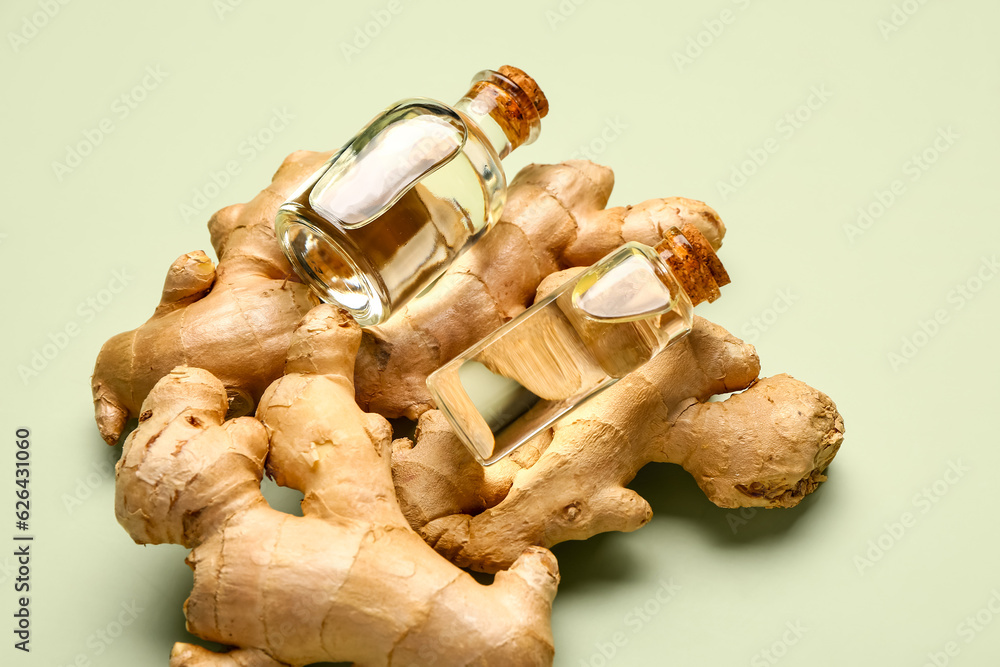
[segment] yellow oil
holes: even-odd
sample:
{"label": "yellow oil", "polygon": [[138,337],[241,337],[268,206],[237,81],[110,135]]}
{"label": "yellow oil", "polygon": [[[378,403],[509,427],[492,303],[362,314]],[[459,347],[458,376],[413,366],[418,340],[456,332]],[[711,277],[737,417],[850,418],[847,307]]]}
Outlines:
{"label": "yellow oil", "polygon": [[[477,240],[498,217],[503,206],[506,184],[498,165],[499,159],[481,131],[470,122],[464,147],[450,161],[419,180],[385,211],[361,226],[346,224],[316,209],[312,196],[326,169],[318,172],[279,209],[276,225],[286,252],[300,274],[324,300],[346,307],[362,325],[377,324],[436,280],[462,251]],[[398,156],[367,155],[366,168],[375,174],[392,169]]]}
{"label": "yellow oil", "polygon": [[691,328],[691,303],[652,250],[638,244],[628,244],[560,288],[480,343],[436,371],[427,382],[439,408],[444,411],[459,435],[483,463],[493,462],[551,425],[562,416],[639,367]]}

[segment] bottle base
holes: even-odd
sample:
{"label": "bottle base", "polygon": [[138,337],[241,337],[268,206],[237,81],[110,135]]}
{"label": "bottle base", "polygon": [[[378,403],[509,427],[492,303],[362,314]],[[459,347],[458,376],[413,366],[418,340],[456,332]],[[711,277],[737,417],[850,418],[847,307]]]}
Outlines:
{"label": "bottle base", "polygon": [[390,313],[390,301],[387,293],[372,271],[366,270],[364,261],[350,252],[350,242],[346,239],[337,239],[328,232],[286,205],[279,210],[275,223],[275,227],[282,250],[296,272],[321,300],[341,307],[348,311],[361,326],[373,326],[387,319]]}

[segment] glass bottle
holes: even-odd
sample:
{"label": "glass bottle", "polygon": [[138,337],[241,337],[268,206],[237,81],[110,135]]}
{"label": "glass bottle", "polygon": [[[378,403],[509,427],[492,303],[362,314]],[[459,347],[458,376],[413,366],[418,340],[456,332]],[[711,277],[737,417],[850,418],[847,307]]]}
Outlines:
{"label": "glass bottle", "polygon": [[532,78],[520,70],[506,65],[497,71],[485,70],[474,76],[470,90],[453,107],[423,97],[399,101],[374,119],[314,174],[279,209],[274,223],[279,243],[296,272],[322,299],[347,309],[363,327],[378,324],[440,276],[450,263],[498,220],[506,199],[506,180],[499,161],[517,147],[534,141],[548,109],[546,98]]}
{"label": "glass bottle", "polygon": [[543,298],[527,310],[431,374],[426,382],[431,394],[461,440],[483,466],[494,463],[588,400],[643,364],[691,330],[694,304],[719,298],[719,287],[729,283],[728,275],[706,238],[688,223],[680,230],[673,226],[655,249],[639,243],[626,243]]}

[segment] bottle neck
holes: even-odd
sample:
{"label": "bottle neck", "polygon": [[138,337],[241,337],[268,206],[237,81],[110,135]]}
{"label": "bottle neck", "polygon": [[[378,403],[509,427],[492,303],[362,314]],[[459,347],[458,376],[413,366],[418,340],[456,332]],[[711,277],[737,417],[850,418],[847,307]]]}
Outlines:
{"label": "bottle neck", "polygon": [[479,127],[489,140],[499,157],[503,158],[519,146],[532,143],[538,136],[541,118],[547,113],[547,101],[532,79],[516,68],[502,67],[499,71],[485,70],[474,76],[470,90],[453,106]]}
{"label": "bottle neck", "polygon": [[661,258],[681,284],[694,306],[704,301],[713,302],[721,295],[720,288],[730,283],[730,277],[709,242],[693,224],[685,223],[680,229],[673,227],[667,230],[664,239],[655,249]]}

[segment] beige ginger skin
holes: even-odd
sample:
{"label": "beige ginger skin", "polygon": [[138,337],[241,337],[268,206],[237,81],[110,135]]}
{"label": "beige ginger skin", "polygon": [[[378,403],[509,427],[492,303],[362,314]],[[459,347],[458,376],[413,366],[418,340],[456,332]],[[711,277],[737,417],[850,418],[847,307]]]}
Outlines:
{"label": "beige ginger skin", "polygon": [[98,356],[92,380],[96,422],[103,438],[110,444],[116,444],[129,418],[139,416],[139,407],[155,383],[177,365],[190,365],[209,370],[224,383],[236,413],[250,413],[265,388],[280,374],[292,330],[305,313],[318,302],[307,287],[291,277],[292,271],[277,243],[273,226],[274,214],[287,195],[322,162],[320,154],[300,152],[288,156],[270,184],[250,202],[226,207],[214,214],[208,223],[212,244],[219,259],[217,267],[203,251],[186,252],[169,268],[159,305],[146,323],[134,330],[118,334],[105,343]]}
{"label": "beige ginger skin", "polygon": [[[605,209],[613,184],[612,171],[585,160],[552,165],[530,165],[512,181],[504,214],[495,228],[458,260],[425,298],[415,301],[383,325],[365,332],[357,363],[357,398],[362,408],[390,417],[406,416],[414,419],[432,406],[424,381],[429,373],[529,305],[540,280],[557,269],[591,264],[627,239],[655,244],[669,226],[691,221],[717,246],[725,230],[715,211],[700,202],[679,198],[653,199],[633,207]],[[249,202],[220,209],[208,223],[218,267],[201,250],[182,255],[169,269],[160,303],[151,318],[137,329],[114,336],[100,350],[91,382],[98,428],[108,444],[116,444],[128,419],[139,416],[139,407],[155,382],[178,364],[208,369],[225,384],[235,414],[250,413],[265,388],[280,375],[291,332],[316,299],[294,275],[277,242],[273,222],[278,207],[305,178],[321,166],[332,154],[301,151],[288,155],[267,188]]]}
{"label": "beige ginger skin", "polygon": [[[632,207],[606,208],[613,183],[612,171],[586,161],[525,167],[512,182],[500,223],[452,266],[428,295],[407,305],[389,321],[364,333],[340,312],[317,301],[293,275],[279,248],[271,224],[278,205],[331,154],[300,152],[288,156],[269,186],[249,203],[221,209],[208,223],[219,266],[200,251],[184,255],[169,269],[160,305],[148,322],[107,342],[98,357],[92,382],[98,426],[105,441],[116,443],[129,416],[141,422],[125,442],[117,478],[116,510],[122,524],[138,543],[176,542],[190,548],[196,583],[185,609],[192,633],[235,648],[225,655],[178,643],[171,659],[173,667],[300,665],[340,659],[360,665],[550,665],[553,653],[549,616],[558,578],[555,561],[544,547],[610,530],[635,530],[650,520],[649,503],[625,487],[646,462],[676,462],[690,472],[711,501],[721,506],[791,507],[815,489],[843,439],[843,421],[828,396],[786,375],[760,379],[756,351],[720,327],[698,317],[690,335],[504,461],[484,470],[464,451],[430,400],[424,381],[433,370],[526,308],[536,296],[568,276],[557,271],[590,264],[628,239],[655,246],[669,227],[693,223],[717,249],[726,230],[716,213],[703,203],[681,198],[654,199]],[[304,493],[303,518],[272,511],[259,492],[263,472]],[[385,417],[420,417],[415,443],[402,438],[393,443]],[[455,565],[498,574],[492,586],[482,586]],[[257,404],[257,416],[223,420],[227,412],[247,413]],[[721,402],[708,401],[715,394],[743,390]]]}
{"label": "beige ginger skin", "polygon": [[558,270],[592,264],[628,240],[656,246],[670,227],[692,223],[717,249],[726,230],[715,211],[701,202],[678,197],[648,200],[638,205],[606,209],[614,181],[612,170],[582,159],[554,165],[531,165],[521,170],[512,182],[502,218],[495,227],[451,266],[426,297],[412,301],[382,325],[365,329],[356,380],[358,401],[364,408],[388,416],[415,419],[434,405],[426,386],[427,375],[531,305],[541,279]]}
{"label": "beige ginger skin", "polygon": [[[158,382],[142,406],[142,423],[127,439],[117,471],[116,511],[120,522],[137,542],[147,544],[170,542],[193,548],[187,560],[194,571],[194,588],[184,607],[189,629],[202,638],[241,648],[219,655],[191,645],[176,644],[170,661],[173,667],[209,665],[299,666],[322,661],[349,661],[359,666],[404,665],[550,665],[553,653],[549,615],[558,580],[555,560],[545,548],[528,549],[487,587],[435,553],[408,525],[395,499],[390,467],[390,429],[383,417],[362,412],[353,399],[353,365],[361,330],[344,312],[325,304],[309,312],[293,336],[284,375],[265,392],[256,418],[244,417],[222,422],[227,407],[224,386],[207,371],[180,366]],[[268,473],[280,483],[303,492],[302,518],[271,510],[261,495],[259,486],[266,459]]]}
{"label": "beige ginger skin", "polygon": [[[463,447],[439,411],[429,411],[420,418],[415,445],[405,438],[394,443],[394,471],[398,496],[411,525],[453,563],[491,573],[510,565],[523,549],[535,545],[549,547],[566,540],[581,540],[605,531],[632,531],[646,524],[653,515],[647,502],[626,486],[647,462],[670,462],[684,466],[713,503],[721,507],[793,507],[826,479],[823,473],[843,442],[844,423],[830,398],[786,374],[758,380],[760,365],[755,350],[715,324],[697,316],[692,332],[507,458],[484,470]],[[550,275],[539,289],[541,295],[570,278],[578,269]],[[713,395],[742,390],[723,401],[708,402]]]}

